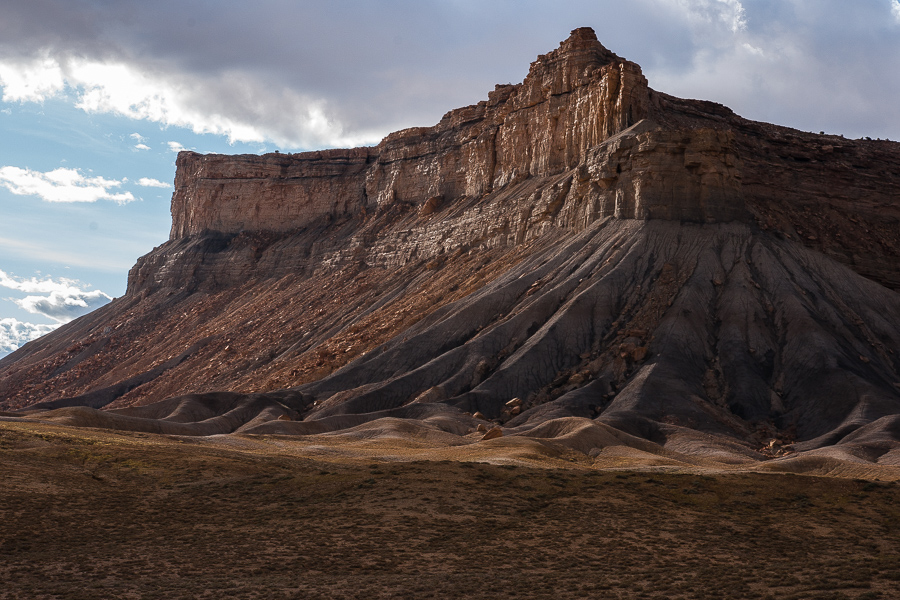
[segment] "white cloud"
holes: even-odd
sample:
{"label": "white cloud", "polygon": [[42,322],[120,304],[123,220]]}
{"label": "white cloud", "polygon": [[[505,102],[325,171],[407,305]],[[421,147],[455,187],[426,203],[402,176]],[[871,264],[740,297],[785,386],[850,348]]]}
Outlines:
{"label": "white cloud", "polygon": [[78,288],[74,286],[77,282],[74,280],[62,278],[55,281],[50,278],[38,279],[35,277],[28,279],[12,277],[4,271],[0,269],[0,286],[27,293],[48,293],[56,291],[65,291]]}
{"label": "white cloud", "polygon": [[172,186],[164,182],[151,178],[142,177],[136,183],[141,186],[145,187],[168,188]]}
{"label": "white cloud", "polygon": [[169,141],[167,144],[170,151],[175,153],[187,150],[183,145],[178,142],[173,141]]}
{"label": "white cloud", "polygon": [[3,87],[3,100],[7,102],[38,102],[70,92],[74,95],[75,106],[89,113],[109,113],[135,119],[188,128],[199,134],[209,133],[226,136],[231,143],[272,141],[285,147],[353,146],[379,141],[385,132],[368,132],[346,135],[341,123],[329,115],[326,102],[284,86],[274,89],[271,84],[248,72],[230,71],[204,75],[182,73],[150,64],[141,64],[75,57],[57,58],[45,53],[30,59],[0,59],[0,83]]}
{"label": "white cloud", "polygon": [[47,172],[42,172],[11,166],[0,167],[0,184],[15,195],[32,195],[37,196],[48,202],[93,202],[103,199],[123,203],[134,201],[134,196],[129,192],[114,193],[110,189],[121,186],[122,182],[117,180],[110,180],[97,176],[93,177],[85,176],[79,169],[60,168]]}
{"label": "white cloud", "polygon": [[55,291],[46,296],[27,296],[23,299],[14,300],[19,307],[34,314],[40,314],[62,323],[66,323],[108,303],[112,298],[100,290],[86,291],[76,290],[75,292]]}
{"label": "white cloud", "polygon": [[8,59],[0,62],[0,83],[3,87],[2,101],[7,102],[40,102],[61,92],[65,87],[65,77],[60,63],[45,53],[41,56],[24,60]]}
{"label": "white cloud", "polygon": [[892,0],[891,5],[891,10],[894,17],[897,22],[900,23],[900,0]]}
{"label": "white cloud", "polygon": [[20,299],[12,299],[19,307],[34,314],[40,314],[62,323],[66,323],[95,309],[109,302],[113,298],[99,290],[82,290],[77,281],[66,278],[55,279],[50,278],[40,279],[33,277],[29,279],[22,279],[11,276],[0,269],[0,286],[21,292],[40,295],[30,295]]}
{"label": "white cloud", "polygon": [[0,358],[14,351],[26,343],[58,328],[62,324],[35,324],[19,321],[13,318],[2,318],[0,321]]}
{"label": "white cloud", "polygon": [[741,48],[751,54],[764,58],[766,55],[763,49],[755,46],[747,42],[741,44]]}
{"label": "white cloud", "polygon": [[129,137],[137,142],[134,146],[135,149],[140,150],[150,150],[150,146],[144,143],[149,139],[137,132],[129,134]]}
{"label": "white cloud", "polygon": [[735,33],[746,30],[747,24],[745,9],[739,0],[669,0],[685,12],[694,20],[709,24],[718,22],[723,24]]}

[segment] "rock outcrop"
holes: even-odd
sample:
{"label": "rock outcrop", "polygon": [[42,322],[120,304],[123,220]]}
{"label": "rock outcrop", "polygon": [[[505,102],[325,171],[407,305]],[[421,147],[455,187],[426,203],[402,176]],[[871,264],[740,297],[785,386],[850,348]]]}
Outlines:
{"label": "rock outcrop", "polygon": [[375,148],[305,153],[295,155],[223,156],[182,153],[178,157],[171,240],[208,231],[235,233],[248,230],[289,231],[305,227],[319,219],[336,219],[360,212],[366,214],[404,203],[430,214],[439,203],[458,204],[525,180],[546,178],[577,169],[574,187],[567,181],[564,195],[595,205],[588,219],[611,215],[630,218],[667,218],[711,221],[730,220],[740,215],[740,181],[731,135],[715,130],[664,132],[649,121],[651,92],[638,65],[621,59],[601,46],[590,29],[579,29],[558,49],[535,60],[523,84],[498,86],[485,102],[449,112],[435,127],[410,129],[391,134]]}
{"label": "rock outcrop", "polygon": [[[479,104],[451,111],[435,127],[407,129],[387,136],[377,147],[303,153],[231,156],[183,153],[178,156],[170,240],[211,233],[228,235],[259,231],[282,233],[327,226],[349,218],[369,219],[388,212],[414,211],[424,218],[443,206],[463,210],[478,205],[469,218],[457,218],[458,228],[442,220],[439,246],[411,231],[370,253],[367,264],[395,265],[411,256],[433,257],[470,243],[519,243],[545,231],[545,225],[580,228],[602,217],[714,222],[752,221],[832,256],[862,274],[897,290],[900,284],[895,264],[900,260],[900,175],[892,167],[900,157],[896,143],[817,135],[745,120],[718,104],[673,98],[650,89],[638,65],[610,53],[587,28],[577,30],[556,50],[537,58],[522,84],[499,86]],[[358,227],[354,252],[387,234],[380,220],[377,228]]]}
{"label": "rock outcrop", "polygon": [[365,209],[365,170],[370,160],[370,148],[313,152],[298,156],[280,154],[227,156],[180,152],[176,162],[175,193],[173,197],[171,240],[209,231],[229,232],[252,231],[285,231],[305,227],[318,219],[340,217]]}
{"label": "rock outcrop", "polygon": [[[590,29],[578,29],[556,50],[536,59],[522,84],[498,86],[483,103],[451,111],[436,126],[391,133],[377,147],[265,156],[178,155],[170,240],[139,260],[130,273],[127,295],[0,360],[0,409],[52,410],[55,418],[153,430],[315,434],[383,419],[417,419],[452,432],[498,427],[513,437],[555,419],[577,417],[687,452],[702,451],[712,435],[731,459],[770,458],[773,438],[801,453],[835,446],[871,461],[897,460],[900,439],[893,421],[900,412],[900,200],[900,144],[817,135],[745,120],[718,104],[670,97],[650,89],[638,66],[603,48]],[[197,415],[216,414],[216,427],[155,425],[183,402]]]}

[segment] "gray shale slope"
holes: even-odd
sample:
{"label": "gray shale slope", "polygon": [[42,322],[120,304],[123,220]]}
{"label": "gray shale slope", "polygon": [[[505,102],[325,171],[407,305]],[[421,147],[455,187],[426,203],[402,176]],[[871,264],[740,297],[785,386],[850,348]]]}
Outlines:
{"label": "gray shale slope", "polygon": [[[634,448],[663,448],[727,462],[757,461],[788,455],[827,455],[868,463],[900,466],[900,204],[900,144],[806,133],[742,119],[723,106],[667,96],[649,88],[638,66],[606,50],[585,27],[533,64],[523,84],[496,87],[487,101],[450,112],[434,127],[399,131],[372,148],[258,156],[178,155],[171,239],[139,260],[130,273],[127,295],[0,360],[0,417],[182,435],[245,433],[325,435],[354,430],[364,435],[420,435],[423,428],[441,431],[447,444],[472,444],[476,428],[501,427],[504,434],[568,439],[588,423],[599,440],[622,439]],[[592,451],[582,432],[577,449]]]}

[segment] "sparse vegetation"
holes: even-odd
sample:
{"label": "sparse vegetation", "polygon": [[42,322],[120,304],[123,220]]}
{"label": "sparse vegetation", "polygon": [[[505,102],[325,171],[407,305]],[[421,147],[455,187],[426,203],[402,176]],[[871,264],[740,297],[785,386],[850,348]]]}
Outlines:
{"label": "sparse vegetation", "polygon": [[382,462],[312,459],[233,445],[237,449],[157,436],[0,423],[0,581],[0,598],[499,598],[890,598],[900,578],[900,486],[892,483],[782,475],[743,474],[709,475],[591,471],[579,466],[547,469],[449,461]]}

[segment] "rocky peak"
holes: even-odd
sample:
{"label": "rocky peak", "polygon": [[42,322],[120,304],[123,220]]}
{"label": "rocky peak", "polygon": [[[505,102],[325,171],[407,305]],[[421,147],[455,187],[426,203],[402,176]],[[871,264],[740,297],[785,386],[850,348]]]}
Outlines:
{"label": "rocky peak", "polygon": [[[387,135],[376,147],[301,153],[235,156],[184,154],[178,158],[171,235],[172,241],[212,231],[227,235],[259,231],[282,233],[352,221],[358,240],[388,239],[386,215],[418,215],[429,219],[423,240],[408,233],[402,242],[384,242],[396,250],[371,260],[396,266],[411,257],[428,258],[473,244],[516,245],[542,235],[549,227],[580,231],[600,218],[709,222],[754,221],[761,227],[780,231],[853,266],[857,271],[895,288],[900,284],[894,270],[900,245],[893,202],[900,184],[889,167],[898,155],[894,146],[815,135],[748,121],[713,103],[674,98],[650,89],[639,66],[605,49],[590,28],[579,28],[556,49],[537,58],[522,83],[498,85],[482,102],[450,111],[435,126],[410,128]],[[816,216],[825,205],[829,214],[840,215],[840,226],[833,227]],[[876,184],[856,172],[867,165],[882,173]],[[481,225],[496,217],[491,227]]]}
{"label": "rocky peak", "polygon": [[624,61],[619,57],[607,49],[599,42],[593,28],[583,27],[572,31],[569,37],[556,49],[537,58],[532,64],[523,85],[526,89],[532,84],[538,84],[540,88],[554,95],[566,93],[596,77],[594,71],[602,67]]}
{"label": "rocky peak", "polygon": [[[378,215],[408,206],[433,213],[439,201],[444,208],[479,202],[482,211],[497,203],[502,192],[529,181],[526,199],[554,198],[546,208],[539,202],[517,207],[519,214],[558,216],[554,226],[583,227],[600,217],[685,219],[706,222],[734,220],[743,214],[740,165],[728,134],[664,128],[652,119],[651,92],[638,64],[622,59],[602,46],[591,28],[579,28],[555,50],[537,58],[522,84],[497,86],[483,102],[449,112],[433,127],[413,128],[390,134],[376,148],[255,157],[180,156],[173,204],[172,240],[209,230],[230,233],[252,230],[288,231],[357,215]],[[530,239],[527,222],[514,240]]]}

